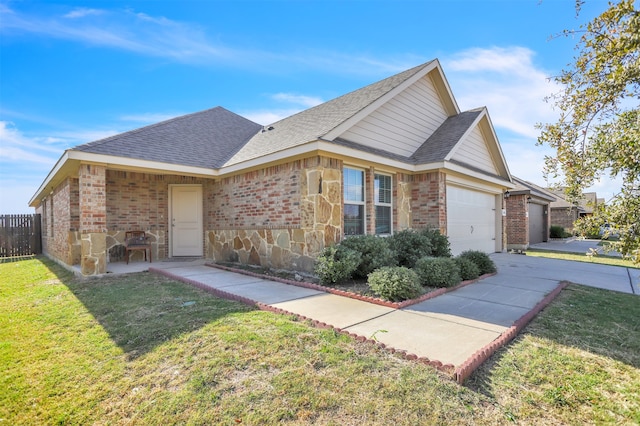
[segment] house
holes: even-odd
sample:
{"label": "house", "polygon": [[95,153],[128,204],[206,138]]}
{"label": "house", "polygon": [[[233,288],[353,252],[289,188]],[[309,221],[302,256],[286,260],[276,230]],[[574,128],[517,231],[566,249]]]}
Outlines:
{"label": "house", "polygon": [[593,214],[598,205],[604,206],[604,199],[598,198],[596,192],[590,192],[584,193],[582,198],[576,203],[568,202],[564,190],[550,190],[556,198],[556,201],[552,202],[550,206],[551,216],[551,224],[563,227],[568,232],[572,232],[574,226],[574,222],[581,217],[588,216]]}
{"label": "house", "polygon": [[144,230],[150,238],[154,259],[200,255],[216,261],[231,261],[310,271],[316,257],[325,246],[340,242],[346,235],[365,234],[387,235],[403,229],[433,227],[448,235],[454,254],[468,248],[491,252],[504,250],[503,193],[514,186],[486,107],[462,112],[457,105],[438,60],[433,60],[263,127],[221,107],[190,114],[66,150],[29,202],[42,215],[44,253],[68,265],[80,265],[84,275],[105,273],[107,263],[122,259],[125,231]]}
{"label": "house", "polygon": [[505,193],[506,217],[507,250],[514,250],[519,251],[526,250],[530,245],[548,241],[550,232],[550,205],[557,199],[551,192],[528,181],[512,176],[515,188]]}

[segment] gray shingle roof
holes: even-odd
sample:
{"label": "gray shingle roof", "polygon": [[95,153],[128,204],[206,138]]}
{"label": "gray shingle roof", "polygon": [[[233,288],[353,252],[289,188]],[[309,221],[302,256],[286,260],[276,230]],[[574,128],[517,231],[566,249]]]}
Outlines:
{"label": "gray shingle roof", "polygon": [[226,165],[232,165],[303,144],[320,138],[395,88],[432,63],[431,61],[339,97],[276,122],[267,127],[273,127],[273,130],[261,132],[252,137],[242,149],[228,161]]}
{"label": "gray shingle roof", "polygon": [[423,164],[440,161],[444,160],[481,113],[483,109],[476,109],[461,113],[446,119],[442,125],[421,145],[411,157],[412,162],[419,164]]}
{"label": "gray shingle roof", "polygon": [[530,182],[524,180],[515,176],[512,176],[513,183],[515,184],[515,188],[510,192],[515,193],[520,191],[527,192],[534,196],[551,201],[556,201],[557,197],[551,192],[541,187]]}
{"label": "gray shingle roof", "polygon": [[182,116],[96,141],[75,147],[73,150],[153,161],[190,166],[210,168],[219,168],[230,158],[254,135],[261,130],[262,126],[221,107]]}

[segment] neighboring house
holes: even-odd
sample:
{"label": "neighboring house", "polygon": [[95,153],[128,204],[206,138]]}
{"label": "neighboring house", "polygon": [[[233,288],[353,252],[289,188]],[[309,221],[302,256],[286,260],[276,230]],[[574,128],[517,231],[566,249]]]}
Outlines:
{"label": "neighboring house", "polygon": [[532,183],[513,176],[514,189],[505,194],[506,210],[506,220],[507,250],[525,250],[532,244],[548,241],[550,230],[550,204],[556,200],[555,196],[549,191]]}
{"label": "neighboring house", "polygon": [[201,256],[218,261],[230,261],[309,271],[322,248],[340,241],[347,235],[366,234],[388,235],[403,229],[433,227],[448,235],[454,254],[469,248],[490,252],[504,250],[503,193],[514,185],[486,108],[461,112],[436,59],[264,127],[220,107],[180,117],[69,149],[64,153],[29,202],[42,216],[44,253],[72,266],[80,264],[83,274],[105,273],[107,263],[122,258],[124,233],[128,230],[144,230],[151,238],[154,260],[182,256]]}
{"label": "neighboring house", "polygon": [[592,215],[598,205],[604,205],[604,199],[598,198],[595,192],[584,193],[582,198],[576,203],[572,203],[566,200],[566,195],[563,190],[550,190],[556,198],[556,201],[552,202],[550,206],[551,212],[551,225],[555,225],[563,227],[569,233],[573,232],[574,222],[580,217]]}

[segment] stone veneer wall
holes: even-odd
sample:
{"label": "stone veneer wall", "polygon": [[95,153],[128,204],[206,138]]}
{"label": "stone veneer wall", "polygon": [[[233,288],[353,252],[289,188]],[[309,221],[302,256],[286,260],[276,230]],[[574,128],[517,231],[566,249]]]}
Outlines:
{"label": "stone veneer wall", "polygon": [[507,214],[505,220],[506,224],[507,250],[527,250],[529,243],[529,219],[527,215],[528,208],[527,203],[527,194],[519,194],[517,195],[512,195],[505,200]]}
{"label": "stone veneer wall", "polygon": [[315,258],[325,246],[340,241],[342,233],[342,161],[321,157],[312,157],[224,179],[214,185],[215,189],[206,195],[206,203],[211,206],[207,223],[207,257],[217,261],[233,261],[276,268],[285,268],[307,271],[312,270]]}
{"label": "stone veneer wall", "polygon": [[411,206],[412,202],[411,197],[411,177],[406,174],[399,173],[392,177],[395,182],[393,189],[393,206],[394,232],[411,228],[412,224],[412,210]]}

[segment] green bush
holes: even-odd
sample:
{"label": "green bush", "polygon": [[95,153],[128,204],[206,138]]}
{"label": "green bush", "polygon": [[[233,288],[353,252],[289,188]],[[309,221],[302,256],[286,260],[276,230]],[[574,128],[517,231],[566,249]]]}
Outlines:
{"label": "green bush", "polygon": [[395,254],[389,247],[387,238],[378,237],[371,235],[362,235],[349,237],[342,241],[340,245],[346,248],[353,250],[361,255],[360,262],[354,274],[354,277],[366,278],[372,272],[377,269],[387,266],[396,266]]}
{"label": "green bush", "polygon": [[550,237],[553,238],[565,238],[566,233],[565,230],[562,226],[556,225],[551,225],[550,228]]}
{"label": "green bush", "polygon": [[431,246],[431,251],[430,255],[434,257],[451,257],[450,244],[447,236],[440,234],[439,230],[435,229],[428,228],[423,230],[419,233],[429,238]]}
{"label": "green bush", "polygon": [[325,247],[317,259],[315,265],[314,269],[322,284],[333,284],[345,281],[351,277],[360,263],[361,258],[360,254],[352,250],[342,246]]}
{"label": "green bush", "polygon": [[393,250],[398,265],[409,268],[413,268],[418,259],[430,255],[432,251],[431,241],[429,237],[421,233],[416,232],[412,230],[403,230],[396,233],[392,236],[388,237],[389,247]]}
{"label": "green bush", "polygon": [[460,258],[466,258],[470,260],[478,266],[481,275],[489,273],[493,273],[497,271],[496,267],[494,263],[486,253],[479,251],[469,250],[464,252],[459,255]]}
{"label": "green bush", "polygon": [[368,283],[370,287],[378,296],[390,301],[401,301],[415,298],[421,295],[422,291],[417,274],[413,271],[405,267],[399,267],[383,267],[372,272],[368,277]]}
{"label": "green bush", "polygon": [[461,282],[460,272],[458,265],[453,259],[442,257],[424,257],[416,262],[415,270],[418,275],[421,284],[425,286],[436,287],[451,287]]}
{"label": "green bush", "polygon": [[462,281],[477,279],[480,275],[480,270],[478,266],[474,262],[467,258],[456,257],[454,260],[457,264],[459,268]]}

